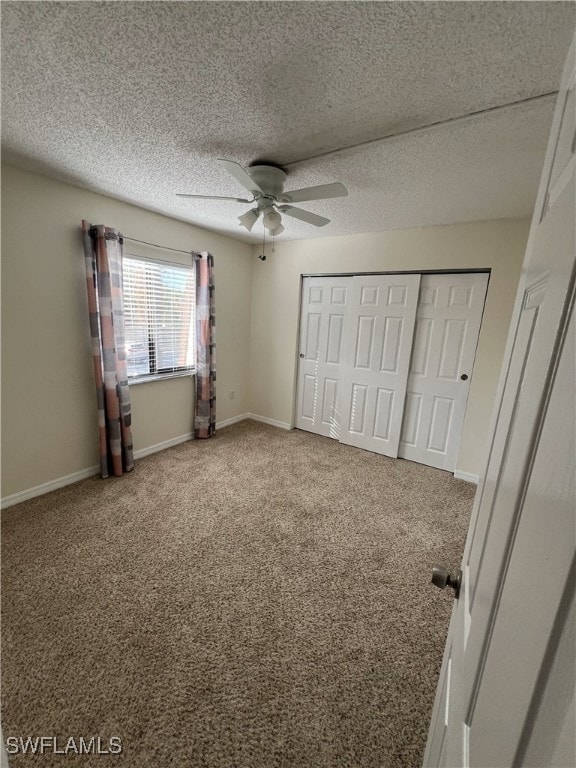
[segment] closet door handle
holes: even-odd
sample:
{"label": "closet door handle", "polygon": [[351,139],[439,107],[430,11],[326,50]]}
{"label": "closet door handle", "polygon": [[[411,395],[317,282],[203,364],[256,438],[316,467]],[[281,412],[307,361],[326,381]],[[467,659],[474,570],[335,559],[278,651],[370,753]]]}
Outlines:
{"label": "closet door handle", "polygon": [[300,358],[304,358],[305,357],[304,353],[300,353],[299,356]]}
{"label": "closet door handle", "polygon": [[461,374],[460,378],[462,381],[466,381],[469,378],[467,374]]}

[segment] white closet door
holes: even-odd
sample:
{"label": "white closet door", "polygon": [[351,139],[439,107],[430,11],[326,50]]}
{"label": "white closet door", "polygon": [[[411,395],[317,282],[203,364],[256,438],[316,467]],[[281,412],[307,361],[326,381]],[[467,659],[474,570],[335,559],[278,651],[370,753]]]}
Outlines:
{"label": "white closet door", "polygon": [[343,368],[339,406],[342,416],[341,442],[393,457],[397,456],[400,436],[420,280],[420,274],[357,276],[352,278],[351,298],[348,304],[345,361]]}
{"label": "white closet door", "polygon": [[335,439],[339,439],[340,423],[336,406],[343,359],[344,331],[345,314],[350,292],[351,277],[310,277],[303,279],[301,316],[296,427]]}
{"label": "white closet door", "polygon": [[452,472],[455,467],[487,287],[488,274],[422,275],[414,339],[399,452],[398,456]]}

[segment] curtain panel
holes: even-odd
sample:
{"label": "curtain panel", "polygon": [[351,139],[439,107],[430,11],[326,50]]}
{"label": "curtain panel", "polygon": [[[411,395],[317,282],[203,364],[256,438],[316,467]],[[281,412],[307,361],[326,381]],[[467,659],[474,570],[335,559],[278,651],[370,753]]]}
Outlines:
{"label": "curtain panel", "polygon": [[94,226],[83,219],[82,226],[86,271],[93,363],[97,398],[101,474],[104,479],[110,475],[119,476],[134,469],[132,432],[131,427],[131,404],[127,376],[122,289],[122,237],[117,230],[100,225]]}
{"label": "curtain panel", "polygon": [[215,314],[213,260],[212,255],[206,252],[192,253],[195,261],[196,289],[196,395],[194,433],[196,438],[209,438],[215,433],[216,415],[216,385],[215,350]]}

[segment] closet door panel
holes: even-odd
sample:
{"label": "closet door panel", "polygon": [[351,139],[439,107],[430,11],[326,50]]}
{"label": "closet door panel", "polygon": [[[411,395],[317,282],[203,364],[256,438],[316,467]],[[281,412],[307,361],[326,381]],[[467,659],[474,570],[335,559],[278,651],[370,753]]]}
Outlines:
{"label": "closet door panel", "polygon": [[352,281],[350,277],[312,277],[303,279],[302,292],[296,418],[296,427],[338,440],[340,429],[340,420],[337,406],[342,372],[343,354],[345,339],[345,315]]}
{"label": "closet door panel", "polygon": [[435,274],[422,276],[406,399],[406,405],[398,456],[454,472],[476,350],[488,281],[488,274]]}
{"label": "closet door panel", "polygon": [[346,313],[346,340],[340,390],[339,409],[342,414],[341,442],[390,456],[396,456],[399,443],[420,281],[420,275],[380,275],[376,276],[356,276],[352,278],[351,294]]}

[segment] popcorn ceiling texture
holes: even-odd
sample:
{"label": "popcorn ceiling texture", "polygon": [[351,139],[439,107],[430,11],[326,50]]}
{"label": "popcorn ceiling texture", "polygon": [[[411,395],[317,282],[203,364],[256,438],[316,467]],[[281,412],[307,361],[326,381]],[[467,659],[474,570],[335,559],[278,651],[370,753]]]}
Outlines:
{"label": "popcorn ceiling texture", "polygon": [[456,568],[461,558],[475,487],[441,471],[407,461],[390,459],[297,430],[289,432],[247,421],[217,432],[212,440],[189,442],[137,462],[135,472],[116,480],[89,479],[4,510],[2,520],[2,684],[4,737],[29,734],[121,736],[124,750],[119,757],[11,757],[12,768],[116,765],[123,768],[413,768],[420,767],[453,600],[429,584],[433,563]]}
{"label": "popcorn ceiling texture", "polygon": [[[2,2],[3,143],[5,160],[196,223],[254,241],[260,235],[239,229],[236,217],[247,208],[233,202],[186,201],[173,197],[176,192],[237,196],[242,190],[214,161],[221,156],[247,165],[259,159],[285,164],[392,133],[556,90],[574,24],[576,7],[570,2],[449,3],[407,2],[136,2],[100,3]],[[552,99],[448,127],[292,168],[287,189],[339,180],[348,186],[351,198],[305,204],[309,209],[334,220],[322,231],[291,219],[283,238],[344,234],[531,214],[554,104]]]}

